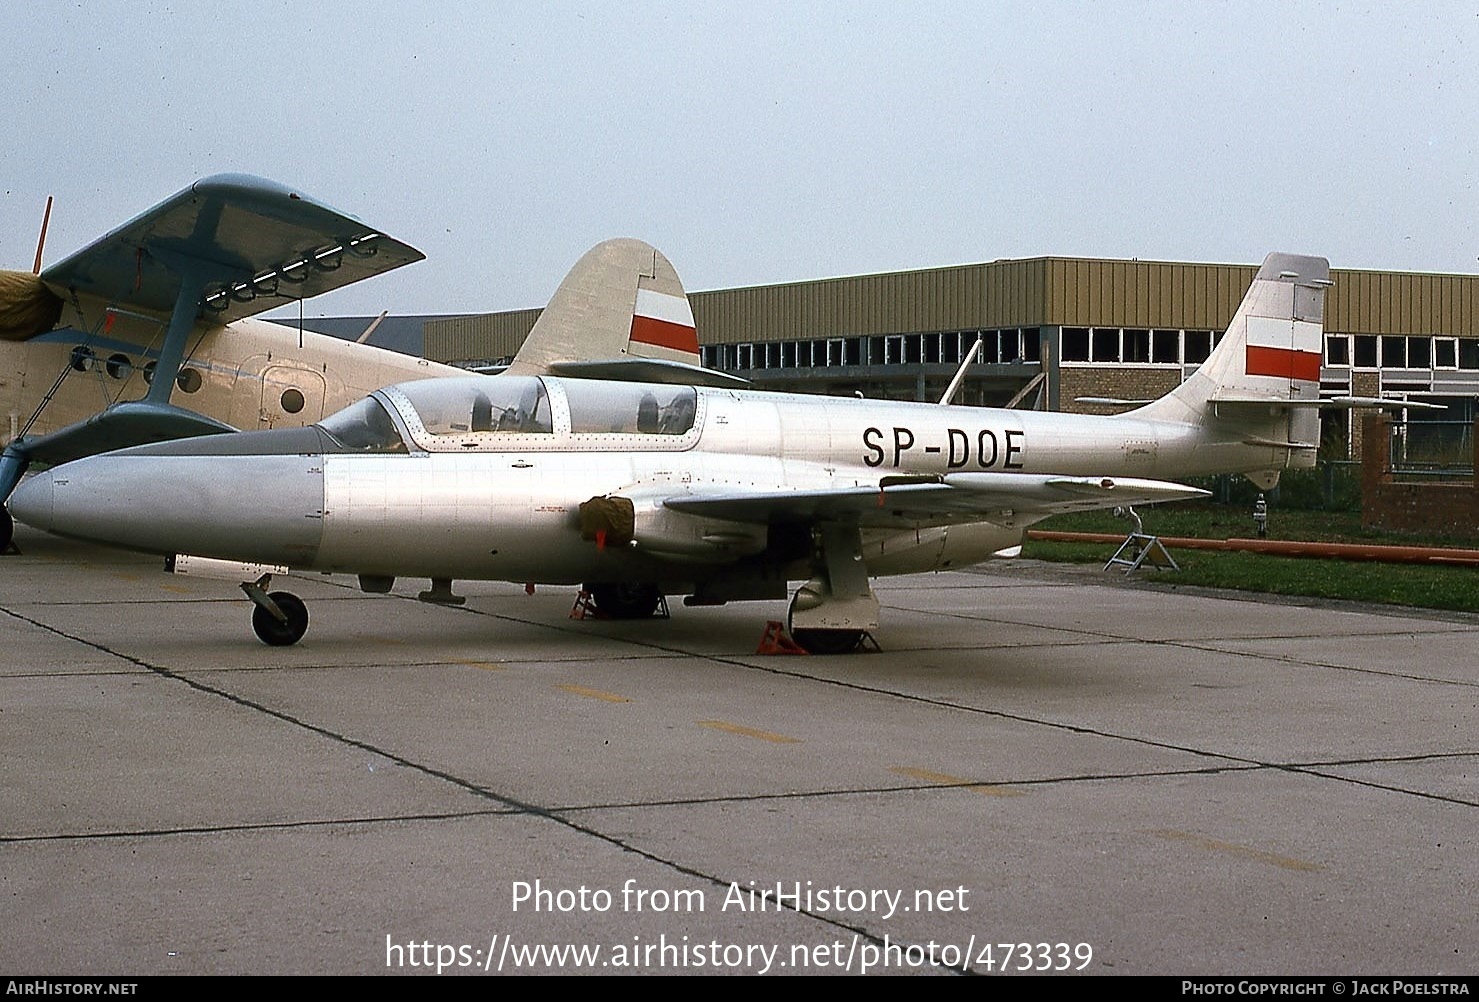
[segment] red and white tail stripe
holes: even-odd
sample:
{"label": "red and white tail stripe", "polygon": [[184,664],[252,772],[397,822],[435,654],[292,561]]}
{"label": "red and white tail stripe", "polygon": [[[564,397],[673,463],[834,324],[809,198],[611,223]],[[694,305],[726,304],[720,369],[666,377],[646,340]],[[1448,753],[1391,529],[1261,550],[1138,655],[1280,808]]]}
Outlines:
{"label": "red and white tail stripe", "polygon": [[698,355],[699,349],[692,311],[686,296],[674,296],[646,289],[638,289],[630,332],[630,341]]}
{"label": "red and white tail stripe", "polygon": [[1254,317],[1248,317],[1245,374],[1252,376],[1264,376],[1314,382],[1320,381],[1322,325],[1305,321]]}

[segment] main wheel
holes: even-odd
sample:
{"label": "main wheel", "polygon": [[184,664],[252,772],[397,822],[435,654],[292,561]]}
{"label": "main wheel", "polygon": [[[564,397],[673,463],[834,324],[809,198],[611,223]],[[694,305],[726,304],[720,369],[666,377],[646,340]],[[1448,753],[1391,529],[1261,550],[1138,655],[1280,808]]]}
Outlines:
{"label": "main wheel", "polygon": [[800,629],[790,631],[793,640],[811,654],[824,655],[847,654],[857,649],[863,639],[864,631],[859,630],[833,629]]}
{"label": "main wheel", "polygon": [[308,624],[308,612],[305,604],[295,595],[285,592],[273,592],[268,596],[287,617],[286,622],[281,622],[263,607],[255,605],[252,620],[254,632],[263,643],[272,646],[289,646],[298,642],[305,634]]}
{"label": "main wheel", "polygon": [[611,618],[620,619],[637,619],[652,617],[662,597],[656,584],[639,582],[588,584],[585,588],[591,595],[599,612]]}

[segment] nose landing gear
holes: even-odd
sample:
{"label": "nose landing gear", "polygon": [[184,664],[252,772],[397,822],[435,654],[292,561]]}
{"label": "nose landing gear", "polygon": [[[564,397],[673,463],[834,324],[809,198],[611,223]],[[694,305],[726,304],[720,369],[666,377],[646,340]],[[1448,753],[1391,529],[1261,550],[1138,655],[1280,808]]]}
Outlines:
{"label": "nose landing gear", "polygon": [[271,584],[271,574],[265,574],[255,581],[241,584],[242,590],[254,604],[252,620],[253,630],[261,641],[270,646],[290,646],[297,643],[306,633],[309,618],[306,604],[294,594],[283,591],[269,593],[265,590]]}

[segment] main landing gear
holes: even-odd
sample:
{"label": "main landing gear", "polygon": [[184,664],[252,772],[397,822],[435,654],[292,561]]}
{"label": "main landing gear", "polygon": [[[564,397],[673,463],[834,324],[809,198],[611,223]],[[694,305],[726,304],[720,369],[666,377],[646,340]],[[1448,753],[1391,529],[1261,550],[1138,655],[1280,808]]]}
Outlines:
{"label": "main landing gear", "polygon": [[662,600],[662,593],[656,584],[643,582],[587,583],[584,588],[590,595],[599,613],[611,619],[637,619],[652,618]]}
{"label": "main landing gear", "polygon": [[253,630],[261,641],[270,646],[291,646],[303,638],[308,626],[308,612],[305,603],[294,594],[283,591],[267,593],[266,588],[270,586],[271,574],[265,574],[254,582],[242,583],[241,588],[254,604],[252,620]]}
{"label": "main landing gear", "polygon": [[814,577],[798,589],[788,608],[787,628],[796,643],[812,654],[847,654],[857,649],[868,631],[877,627],[880,604],[871,589],[862,555],[861,533],[856,526],[830,524],[816,530],[813,559]]}

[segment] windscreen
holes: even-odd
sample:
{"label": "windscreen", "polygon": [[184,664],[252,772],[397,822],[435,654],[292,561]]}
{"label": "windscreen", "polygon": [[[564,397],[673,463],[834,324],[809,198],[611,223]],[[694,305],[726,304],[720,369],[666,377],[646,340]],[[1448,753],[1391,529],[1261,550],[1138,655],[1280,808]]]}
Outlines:
{"label": "windscreen", "polygon": [[407,449],[390,416],[383,406],[372,397],[367,397],[319,422],[318,427],[327,433],[340,445],[349,451],[365,452],[407,453]]}

